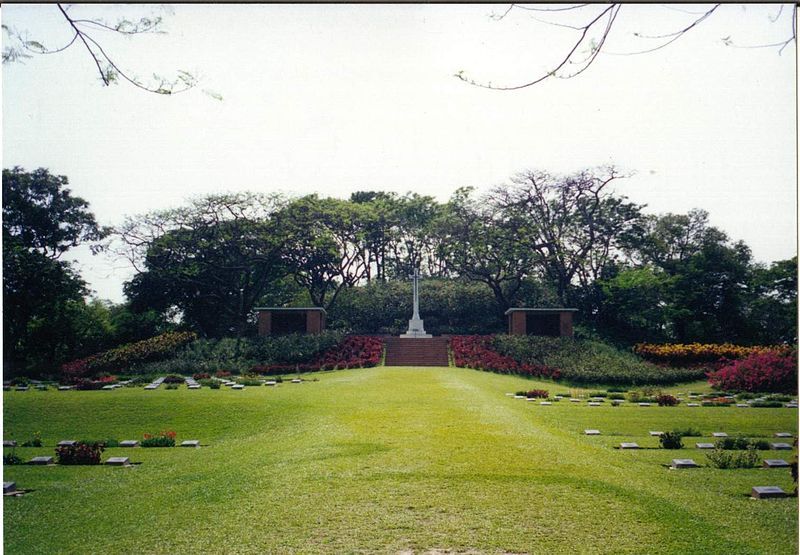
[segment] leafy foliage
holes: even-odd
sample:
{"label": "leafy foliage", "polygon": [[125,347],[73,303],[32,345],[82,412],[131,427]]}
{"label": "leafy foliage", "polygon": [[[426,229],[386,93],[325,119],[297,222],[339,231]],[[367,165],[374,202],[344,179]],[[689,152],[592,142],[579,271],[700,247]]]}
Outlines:
{"label": "leafy foliage", "polygon": [[634,346],[634,353],[648,360],[667,363],[678,366],[679,365],[695,364],[744,358],[754,354],[776,351],[786,353],[791,348],[779,346],[742,346],[729,343],[717,344],[702,344],[698,343],[684,344],[655,344],[641,343]]}
{"label": "leafy foliage", "polygon": [[541,377],[555,379],[561,378],[561,372],[559,368],[540,364],[520,363],[511,357],[503,355],[494,350],[493,336],[453,336],[450,341],[450,347],[452,351],[454,364],[458,367],[464,367],[506,374],[517,374],[530,377]]}
{"label": "leafy foliage", "polygon": [[660,435],[659,440],[661,448],[666,449],[679,449],[683,448],[682,435],[679,431],[672,432],[665,432]]}
{"label": "leafy foliage", "polygon": [[105,448],[104,444],[99,442],[93,443],[78,442],[74,445],[57,446],[56,451],[56,455],[58,464],[67,465],[100,465],[101,455]]}
{"label": "leafy foliage", "polygon": [[141,442],[140,443],[141,447],[174,447],[176,443],[176,432],[169,430],[165,430],[154,434],[145,433]]}
{"label": "leafy foliage", "polygon": [[497,335],[494,340],[497,351],[502,354],[522,363],[545,365],[558,368],[563,379],[583,383],[599,383],[635,385],[648,384],[667,384],[693,380],[703,377],[705,371],[697,369],[662,368],[641,360],[632,354],[621,351],[609,345],[594,341],[569,338],[557,338],[530,336]]}
{"label": "leafy foliage", "polygon": [[759,456],[755,448],[750,447],[743,451],[733,452],[718,447],[707,453],[706,456],[710,464],[715,467],[720,469],[739,468],[753,468],[758,466]]}

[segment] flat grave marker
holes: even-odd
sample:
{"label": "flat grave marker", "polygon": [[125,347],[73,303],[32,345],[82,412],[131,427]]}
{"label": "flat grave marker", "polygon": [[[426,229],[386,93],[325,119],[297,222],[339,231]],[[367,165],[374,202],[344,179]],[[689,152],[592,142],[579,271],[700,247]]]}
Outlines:
{"label": "flat grave marker", "polygon": [[651,406],[651,403],[647,402],[640,402],[639,401],[638,406],[643,407],[647,407]]}
{"label": "flat grave marker", "polygon": [[63,385],[56,388],[60,391],[62,391],[71,390],[72,388],[71,386]]}
{"label": "flat grave marker", "polygon": [[691,459],[673,459],[671,465],[671,469],[690,468],[696,468],[699,466]]}
{"label": "flat grave marker", "polygon": [[590,402],[589,401],[588,406],[601,406],[601,404],[597,402]]}
{"label": "flat grave marker", "polygon": [[542,401],[538,404],[547,406],[552,405],[552,402],[546,401]]}
{"label": "flat grave marker", "polygon": [[[266,386],[275,386],[277,385],[277,381],[271,380],[267,381],[265,383]],[[508,393],[505,395],[510,396],[514,396],[514,394],[512,393]]]}
{"label": "flat grave marker", "polygon": [[581,399],[573,398],[569,398],[570,402],[576,403],[580,403],[581,401]]}
{"label": "flat grave marker", "polygon": [[739,403],[735,405],[737,406],[735,407],[740,408],[750,408],[750,405],[745,403]]}
{"label": "flat grave marker", "polygon": [[130,462],[129,457],[110,457],[105,463],[106,465],[115,466],[129,466]]}
{"label": "flat grave marker", "polygon": [[620,445],[620,449],[639,449],[639,447],[637,443],[633,442],[622,442]]}
{"label": "flat grave marker", "polygon": [[514,398],[517,399],[526,399],[527,397],[523,395],[514,395]]}
{"label": "flat grave marker", "polygon": [[302,383],[302,380],[298,378],[296,378],[291,380],[291,383]]}
{"label": "flat grave marker", "polygon": [[28,391],[29,389],[29,387],[27,386],[18,386],[17,388],[16,386],[16,391]]}
{"label": "flat grave marker", "polygon": [[724,438],[728,437],[728,434],[724,432],[713,432],[712,435],[713,437],[718,438]]}
{"label": "flat grave marker", "polygon": [[763,462],[763,467],[768,468],[787,468],[790,466],[788,462],[782,459],[765,459]]}
{"label": "flat grave marker", "polygon": [[780,488],[775,486],[757,486],[752,488],[751,497],[759,499],[777,498],[781,498],[786,497],[786,493]]}
{"label": "flat grave marker", "polygon": [[48,465],[53,464],[53,456],[38,456],[32,458],[29,462],[29,464],[36,465]]}
{"label": "flat grave marker", "polygon": [[770,443],[770,445],[771,449],[776,450],[791,450],[792,448],[791,444],[785,443]]}
{"label": "flat grave marker", "polygon": [[664,432],[660,431],[649,431],[649,435],[652,436],[660,436],[664,434]]}
{"label": "flat grave marker", "polygon": [[245,388],[246,387],[242,384],[236,384],[231,387],[232,390],[241,390]]}
{"label": "flat grave marker", "polygon": [[7,482],[3,482],[3,493],[6,494],[12,493],[17,491],[16,484],[15,482],[11,481]]}
{"label": "flat grave marker", "polygon": [[198,440],[184,440],[180,445],[180,447],[199,448],[200,446],[200,441]]}
{"label": "flat grave marker", "polygon": [[191,390],[201,389],[201,385],[199,384],[191,384],[186,387]]}
{"label": "flat grave marker", "polygon": [[15,447],[17,446],[17,442],[14,440],[4,440],[3,443],[3,447]]}
{"label": "flat grave marker", "polygon": [[786,432],[778,432],[774,434],[774,437],[781,438],[792,438],[793,436],[793,434]]}
{"label": "flat grave marker", "polygon": [[698,407],[701,406],[697,403],[687,403],[686,406],[689,407]]}
{"label": "flat grave marker", "polygon": [[696,443],[696,448],[699,449],[714,449],[715,447],[716,446],[712,443]]}
{"label": "flat grave marker", "polygon": [[137,440],[124,440],[119,443],[119,447],[126,448],[134,448],[139,446],[139,441]]}
{"label": "flat grave marker", "polygon": [[584,431],[585,435],[601,435],[601,433],[599,430],[593,429],[587,429],[585,430]]}
{"label": "flat grave marker", "polygon": [[57,446],[62,447],[67,446],[72,447],[70,446],[74,446],[78,443],[77,442],[76,440],[62,440],[57,443]]}

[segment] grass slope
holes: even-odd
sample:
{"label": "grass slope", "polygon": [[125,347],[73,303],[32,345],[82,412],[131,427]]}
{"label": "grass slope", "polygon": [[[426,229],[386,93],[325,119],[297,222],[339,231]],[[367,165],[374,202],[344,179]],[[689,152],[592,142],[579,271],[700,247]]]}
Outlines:
{"label": "grass slope", "polygon": [[[617,451],[612,446],[629,439],[649,448],[658,444],[647,432],[691,425],[709,435],[713,431],[768,436],[777,431],[797,432],[797,412],[787,409],[592,407],[563,403],[544,406],[507,397],[503,393],[536,387],[559,390],[554,384],[455,368],[380,368],[320,374],[320,382],[234,390],[157,390],[4,393],[5,438],[23,439],[40,430],[47,447],[16,450],[23,458],[50,453],[58,439],[93,437],[140,438],[143,432],[174,428],[180,439],[201,439],[202,449],[108,449],[103,456],[126,455],[143,464],[130,468],[5,466],[4,478],[36,491],[20,498],[4,498],[4,545],[7,553],[141,553],[390,552],[430,550],[530,553],[797,553],[797,499],[755,501],[746,497],[753,485],[778,485],[789,491],[792,485],[788,470],[668,470],[662,466],[675,457],[692,457],[702,465],[706,458],[697,451]],[[600,428],[605,435],[593,438],[581,435],[584,428]]]}

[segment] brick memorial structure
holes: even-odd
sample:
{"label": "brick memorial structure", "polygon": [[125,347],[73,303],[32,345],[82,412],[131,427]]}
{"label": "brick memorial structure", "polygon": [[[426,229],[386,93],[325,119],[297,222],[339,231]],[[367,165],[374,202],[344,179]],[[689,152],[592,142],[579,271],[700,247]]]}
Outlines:
{"label": "brick memorial structure", "polygon": [[573,337],[573,314],[578,310],[573,308],[511,308],[505,312],[508,322],[508,335],[536,335],[556,337]]}
{"label": "brick memorial structure", "polygon": [[307,334],[318,334],[325,330],[326,324],[326,313],[325,309],[318,307],[284,308],[279,307],[260,307],[253,309],[257,312],[258,320],[258,336],[283,335],[292,333]]}

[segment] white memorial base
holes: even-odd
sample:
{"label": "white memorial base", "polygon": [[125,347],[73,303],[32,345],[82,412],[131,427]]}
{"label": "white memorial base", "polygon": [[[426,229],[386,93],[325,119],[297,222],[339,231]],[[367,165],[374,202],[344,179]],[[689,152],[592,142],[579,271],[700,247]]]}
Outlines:
{"label": "white memorial base", "polygon": [[407,332],[399,336],[402,338],[431,338],[433,335],[425,333],[424,327],[423,320],[418,318],[412,318],[409,322],[409,326]]}

